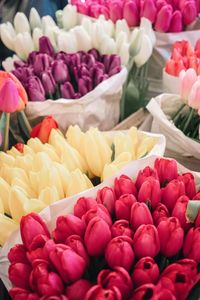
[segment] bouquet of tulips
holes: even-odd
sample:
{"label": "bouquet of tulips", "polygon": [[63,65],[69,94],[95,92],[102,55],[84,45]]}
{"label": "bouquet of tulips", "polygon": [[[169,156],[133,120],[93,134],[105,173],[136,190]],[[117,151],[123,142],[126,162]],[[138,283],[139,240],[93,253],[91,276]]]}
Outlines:
{"label": "bouquet of tulips", "polygon": [[121,0],[116,1],[114,0],[106,0],[102,1],[96,0],[95,1],[87,0],[84,3],[80,0],[71,0],[71,4],[76,5],[78,12],[90,16],[97,19],[100,15],[104,15],[106,19],[111,19],[115,23],[116,21],[124,18],[127,22],[130,27],[138,26],[140,22],[140,18],[143,17],[147,18],[151,21],[154,26],[154,30],[161,32],[180,32],[184,30],[186,26],[187,26],[194,22],[197,18],[200,11],[200,2],[192,0],[188,1],[189,0],[164,0],[160,1],[152,0],[143,0],[145,1],[137,0],[138,1],[130,0],[123,1]]}
{"label": "bouquet of tulips", "polygon": [[[124,174],[112,180],[113,184],[83,195],[68,205],[66,201],[60,204],[65,210],[58,209],[59,203],[54,205],[51,212],[52,216],[47,223],[39,215],[32,213],[22,218],[20,225],[20,234],[16,235],[8,247],[2,249],[1,261],[8,254],[9,264],[7,262],[9,282],[5,280],[7,275],[0,268],[2,278],[5,282],[12,299],[58,299],[69,300],[83,299],[87,300],[110,299],[116,300],[127,299],[135,300],[149,299],[186,300],[191,290],[200,281],[200,274],[197,267],[200,262],[199,248],[200,244],[200,218],[199,203],[200,195],[196,188],[193,174],[189,172],[182,174],[178,172],[176,161],[160,158],[152,158],[150,166],[148,160],[141,162],[140,166],[133,165],[129,172],[137,169],[133,179]],[[142,164],[145,168],[141,169]]]}

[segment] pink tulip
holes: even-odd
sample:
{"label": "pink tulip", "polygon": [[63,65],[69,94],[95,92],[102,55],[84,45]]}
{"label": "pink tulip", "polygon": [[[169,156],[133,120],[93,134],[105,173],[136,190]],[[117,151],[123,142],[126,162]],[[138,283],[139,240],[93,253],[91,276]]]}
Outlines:
{"label": "pink tulip", "polygon": [[105,221],[109,226],[112,226],[112,222],[111,217],[108,211],[105,206],[101,205],[102,204],[98,204],[92,208],[85,213],[85,215],[83,215],[82,219],[85,223],[87,225],[90,221],[91,220],[95,217],[99,217]]}
{"label": "pink tulip", "polygon": [[118,267],[122,267],[129,271],[134,263],[135,257],[133,249],[133,243],[132,239],[127,236],[119,236],[114,238],[109,242],[109,243],[106,249],[105,254],[105,258],[108,264],[111,268]]}
{"label": "pink tulip", "polygon": [[198,79],[193,85],[190,93],[188,99],[188,105],[194,109],[195,109],[199,110],[200,108],[200,80]]}
{"label": "pink tulip", "polygon": [[154,166],[157,171],[159,179],[161,184],[165,183],[177,178],[178,174],[177,166],[177,162],[176,161],[172,159],[159,158],[155,160]]}
{"label": "pink tulip", "polygon": [[111,239],[111,233],[110,229],[108,225],[104,220],[99,217],[94,217],[96,218],[91,219],[87,226],[84,239],[87,251],[90,256],[96,256],[103,255],[106,247],[109,242]]}
{"label": "pink tulip", "polygon": [[73,215],[69,214],[67,215],[58,217],[56,221],[56,227],[54,231],[53,232],[53,236],[57,244],[58,243],[64,243],[68,236],[75,234],[79,235],[83,237],[85,232],[85,225],[83,221],[79,218]]}
{"label": "pink tulip", "polygon": [[15,287],[10,290],[9,289],[9,293],[12,299],[17,300],[41,300],[41,298],[38,294],[30,292],[30,290],[26,290],[21,288]]}
{"label": "pink tulip", "polygon": [[20,103],[20,100],[18,92],[16,85],[13,80],[9,79],[5,79],[5,80],[0,90],[0,110],[1,112],[12,113],[16,111]]}
{"label": "pink tulip", "polygon": [[127,22],[127,24],[131,27],[137,26],[139,23],[139,13],[137,5],[134,1],[128,0],[130,1],[126,1],[123,8],[123,17]]}
{"label": "pink tulip", "polygon": [[172,9],[171,5],[164,5],[159,11],[157,15],[156,21],[155,23],[155,27],[156,31],[165,32],[167,32],[169,29],[172,17]]}
{"label": "pink tulip", "polygon": [[84,3],[80,2],[76,4],[78,12],[82,14],[87,15],[89,14],[88,9],[87,3]]}
{"label": "pink tulip", "polygon": [[145,224],[153,224],[153,220],[149,209],[145,203],[141,203],[137,202],[132,205],[131,212],[130,221],[131,227],[134,231],[137,230],[140,225]]}
{"label": "pink tulip", "polygon": [[148,177],[142,184],[138,193],[138,200],[139,202],[150,203],[151,207],[154,208],[155,208],[160,201],[161,199],[161,195],[160,184],[158,180],[152,177]]}
{"label": "pink tulip", "polygon": [[51,252],[49,256],[51,262],[65,283],[71,283],[81,279],[86,269],[86,264],[85,260],[74,251],[68,246],[61,244],[57,244],[56,246]]}
{"label": "pink tulip", "polygon": [[32,245],[32,250],[27,252],[27,257],[30,263],[33,264],[33,262],[37,259],[47,259],[47,257],[44,251],[45,244],[49,241],[50,241],[46,236],[42,235],[39,235],[33,240]]}
{"label": "pink tulip", "polygon": [[166,220],[160,222],[157,228],[158,233],[160,241],[160,250],[162,255],[169,257],[176,255],[180,250],[181,249],[183,244],[184,232],[180,225],[180,223],[178,219],[174,217],[171,217]]}
{"label": "pink tulip", "polygon": [[50,234],[48,230],[47,226],[40,216],[38,214],[34,213],[31,213],[21,218],[20,227],[21,237],[24,244],[28,250],[32,250],[32,246],[34,246],[34,241],[35,237],[37,240],[37,236],[42,235],[44,235],[47,239],[50,238]]}
{"label": "pink tulip", "polygon": [[132,205],[137,201],[134,195],[130,194],[123,194],[125,195],[121,195],[119,199],[115,202],[115,214],[117,219],[122,219],[129,220],[130,218],[130,214]]}
{"label": "pink tulip", "polygon": [[166,73],[167,73],[173,76],[178,77],[180,73],[182,70],[186,70],[186,68],[182,59],[178,61],[173,60],[175,59],[171,59],[167,61],[165,68]]}
{"label": "pink tulip", "polygon": [[141,258],[147,256],[154,257],[159,253],[160,249],[160,243],[158,233],[156,227],[150,224],[146,225],[141,225],[137,230],[135,233],[133,240],[133,245],[135,254],[137,258]]}
{"label": "pink tulip", "polygon": [[113,1],[109,3],[110,17],[110,19],[114,22],[112,23],[116,23],[118,21],[116,20],[122,19],[123,16],[122,5],[120,1]]}
{"label": "pink tulip", "polygon": [[135,197],[137,194],[137,190],[135,186],[135,184],[131,178],[125,175],[121,175],[119,178],[115,178],[114,186],[114,190],[116,195],[116,199],[119,199],[120,196],[126,194],[133,194]]}
{"label": "pink tulip", "polygon": [[196,81],[197,79],[197,75],[194,69],[190,68],[186,71],[182,70],[179,75],[180,81],[180,94],[181,96],[186,102],[187,103],[188,98],[191,91],[192,87]]}
{"label": "pink tulip", "polygon": [[167,207],[170,212],[172,211],[176,203],[177,199],[181,196],[185,194],[185,187],[183,182],[175,179],[175,180],[170,181],[166,187],[162,189],[162,203]]}
{"label": "pink tulip", "polygon": [[89,265],[89,258],[84,245],[83,242],[83,241],[80,236],[76,235],[72,235],[70,236],[66,239],[66,240],[65,244],[69,246],[79,255],[84,259],[87,265]]}
{"label": "pink tulip", "polygon": [[164,204],[160,203],[156,206],[156,207],[152,214],[154,223],[157,227],[158,225],[161,221],[166,220],[169,216],[169,212],[167,208]]}
{"label": "pink tulip", "polygon": [[9,267],[8,271],[9,279],[12,283],[14,286],[25,289],[29,289],[30,288],[29,283],[29,277],[32,269],[30,265],[23,263],[12,263]]}
{"label": "pink tulip", "polygon": [[138,190],[139,190],[141,186],[146,179],[146,178],[151,177],[156,178],[154,179],[158,179],[158,175],[156,170],[151,168],[151,167],[148,166],[143,169],[144,170],[139,171],[139,172],[136,179],[136,183],[135,183]]}
{"label": "pink tulip", "polygon": [[180,11],[177,10],[173,12],[169,28],[169,32],[181,32],[183,30],[182,19],[182,15]]}
{"label": "pink tulip", "polygon": [[143,4],[142,10],[140,14],[141,17],[144,17],[148,19],[153,23],[154,23],[156,18],[157,10],[155,3],[155,1],[153,0],[148,0],[144,1],[144,6]]}
{"label": "pink tulip", "polygon": [[27,251],[25,246],[22,244],[16,244],[15,246],[11,248],[8,254],[8,258],[11,264],[12,263],[23,263],[28,264],[29,262],[26,255]]}
{"label": "pink tulip", "polygon": [[86,197],[82,197],[80,198],[79,198],[74,207],[74,215],[80,218],[89,210],[97,205],[97,203],[95,199],[94,198]]}
{"label": "pink tulip", "polygon": [[176,203],[173,209],[171,217],[176,217],[179,221],[182,228],[186,231],[190,228],[192,224],[187,221],[186,216],[187,204],[188,206],[189,198],[186,196],[184,195],[178,198]]}
{"label": "pink tulip", "polygon": [[159,270],[158,265],[157,265],[152,257],[143,257],[137,262],[134,268],[132,275],[132,279],[134,283],[134,287],[136,287],[136,288],[144,284],[148,283],[152,283],[156,284],[157,281],[159,277]]}
{"label": "pink tulip", "polygon": [[197,10],[195,1],[189,0],[190,1],[185,1],[182,7],[182,12],[183,24],[187,26],[188,25],[192,23],[197,17]]}
{"label": "pink tulip", "polygon": [[196,227],[198,228],[191,228],[188,232],[185,238],[183,248],[183,253],[184,257],[189,258],[195,260],[198,264],[200,261],[200,253],[199,249],[200,245],[200,227]]}
{"label": "pink tulip", "polygon": [[97,283],[104,288],[109,289],[113,287],[114,286],[118,288],[121,293],[122,299],[128,299],[133,288],[133,286],[131,278],[129,274],[124,268],[120,267],[115,267],[112,271],[108,269],[105,269],[101,271],[98,275],[97,279]]}
{"label": "pink tulip", "polygon": [[97,203],[104,205],[112,216],[113,213],[114,211],[115,200],[116,200],[114,191],[113,189],[108,187],[104,187],[103,189],[99,190],[98,189],[97,196]]}
{"label": "pink tulip", "polygon": [[184,182],[186,195],[191,199],[196,195],[196,187],[193,174],[189,172],[184,174],[183,174],[179,176],[178,177],[177,179],[182,181]]}
{"label": "pink tulip", "polygon": [[133,236],[133,232],[129,226],[129,222],[126,220],[122,220],[124,219],[120,220],[119,220],[114,223],[111,228],[112,238],[119,236],[127,236],[131,237]]}
{"label": "pink tulip", "polygon": [[64,295],[61,295],[57,296],[44,296],[39,299],[41,300],[70,300]]}
{"label": "pink tulip", "polygon": [[100,285],[96,285],[92,287],[88,290],[88,291],[84,299],[85,300],[122,300],[121,294],[118,288],[114,286],[110,289],[103,289]]}
{"label": "pink tulip", "polygon": [[84,279],[80,279],[72,284],[67,286],[66,291],[66,296],[71,300],[76,300],[85,299],[85,296],[87,292],[92,286],[91,282],[88,282],[90,281]]}

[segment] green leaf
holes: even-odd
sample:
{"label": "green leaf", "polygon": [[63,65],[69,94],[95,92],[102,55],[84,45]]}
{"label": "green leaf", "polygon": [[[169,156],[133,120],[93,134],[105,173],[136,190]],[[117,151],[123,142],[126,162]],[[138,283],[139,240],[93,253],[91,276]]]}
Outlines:
{"label": "green leaf", "polygon": [[2,145],[0,145],[0,150],[3,150],[4,133],[5,131],[6,118],[6,114],[3,112],[2,111],[0,118],[0,130],[2,137]]}
{"label": "green leaf", "polygon": [[112,142],[111,149],[112,151],[111,162],[113,162],[115,158],[115,146]]}
{"label": "green leaf", "polygon": [[186,217],[189,221],[193,223],[195,220],[198,214],[200,207],[200,200],[190,200],[188,203],[186,213]]}
{"label": "green leaf", "polygon": [[24,133],[27,139],[31,138],[30,137],[30,136],[25,123],[23,118],[20,112],[17,113],[17,118],[20,126],[20,130]]}

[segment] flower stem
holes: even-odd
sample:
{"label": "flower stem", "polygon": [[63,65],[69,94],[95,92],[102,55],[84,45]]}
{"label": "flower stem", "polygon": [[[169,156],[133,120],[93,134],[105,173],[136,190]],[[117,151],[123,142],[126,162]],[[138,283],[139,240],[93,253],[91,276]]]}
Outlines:
{"label": "flower stem", "polygon": [[193,117],[194,111],[194,109],[190,108],[190,111],[189,116],[186,122],[184,127],[183,128],[183,132],[186,133],[186,131]]}
{"label": "flower stem", "polygon": [[185,106],[185,104],[182,104],[181,106],[177,111],[172,117],[173,122],[175,123],[179,116],[181,112]]}
{"label": "flower stem", "polygon": [[10,119],[10,113],[5,113],[6,115],[6,121],[5,126],[4,139],[3,150],[6,151],[8,150],[9,146],[9,135]]}
{"label": "flower stem", "polygon": [[29,134],[31,133],[32,129],[32,128],[24,112],[25,111],[20,111],[20,113],[23,119],[25,125]]}

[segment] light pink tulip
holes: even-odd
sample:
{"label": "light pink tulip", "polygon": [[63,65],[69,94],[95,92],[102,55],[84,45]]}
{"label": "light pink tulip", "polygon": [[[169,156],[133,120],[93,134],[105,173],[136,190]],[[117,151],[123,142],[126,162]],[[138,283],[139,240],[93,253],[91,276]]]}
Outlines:
{"label": "light pink tulip", "polygon": [[193,85],[190,93],[188,99],[188,105],[194,109],[200,110],[200,80],[198,79]]}
{"label": "light pink tulip", "polygon": [[180,80],[180,94],[183,100],[187,103],[189,94],[190,94],[192,87],[196,81],[197,79],[197,75],[194,69],[191,68],[185,71],[186,70],[183,70],[181,71],[179,76]]}

